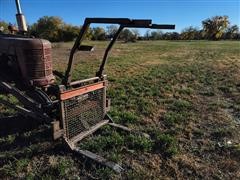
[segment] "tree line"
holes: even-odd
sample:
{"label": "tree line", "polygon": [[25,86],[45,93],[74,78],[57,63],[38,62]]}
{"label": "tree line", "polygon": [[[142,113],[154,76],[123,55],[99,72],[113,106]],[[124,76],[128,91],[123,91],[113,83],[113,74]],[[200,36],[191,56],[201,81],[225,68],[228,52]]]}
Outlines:
{"label": "tree line", "polygon": [[[228,16],[216,16],[209,18],[202,21],[202,28],[194,27],[191,26],[183,29],[180,33],[178,32],[163,32],[159,30],[153,31],[148,29],[145,34],[141,36],[137,29],[125,29],[120,33],[119,39],[128,42],[134,42],[137,40],[200,40],[204,39],[211,40],[220,40],[224,39],[239,40],[240,36],[239,27],[236,25],[231,25]],[[28,26],[29,31],[28,34],[32,36],[47,39],[53,42],[68,41],[73,41],[77,36],[81,28],[81,27],[65,23],[60,17],[52,16],[45,16],[40,18],[37,22],[33,24]],[[104,40],[111,39],[116,32],[119,26],[114,25],[110,25],[105,28],[101,27],[95,27],[89,28],[86,34],[86,39],[91,40]],[[0,21],[0,29],[3,33],[7,33],[9,24],[3,21]]]}

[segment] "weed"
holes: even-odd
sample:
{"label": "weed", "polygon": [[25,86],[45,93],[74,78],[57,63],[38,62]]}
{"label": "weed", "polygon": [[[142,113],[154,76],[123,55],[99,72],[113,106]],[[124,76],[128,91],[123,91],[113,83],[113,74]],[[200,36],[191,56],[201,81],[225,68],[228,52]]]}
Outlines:
{"label": "weed", "polygon": [[[239,155],[240,153],[240,144],[236,144],[238,145],[234,145],[233,148],[237,153],[235,153]],[[240,158],[240,157],[239,156],[239,158]]]}
{"label": "weed", "polygon": [[112,179],[112,178],[114,174],[113,170],[112,170],[109,168],[101,168],[96,170],[96,174],[99,180],[100,179],[107,180]]}
{"label": "weed", "polygon": [[114,148],[114,147],[116,148],[124,145],[124,138],[118,133],[114,131],[110,134],[106,136],[104,136],[98,135],[98,136],[91,139],[81,144],[81,148],[97,152],[98,151],[103,151]]}
{"label": "weed", "polygon": [[169,107],[169,109],[176,111],[182,111],[189,110],[192,106],[190,102],[189,101],[178,99],[180,100],[174,100],[173,102]]}
{"label": "weed", "polygon": [[120,162],[122,158],[122,156],[120,152],[118,150],[114,149],[110,152],[109,153],[107,158],[111,161],[116,162]]}
{"label": "weed", "polygon": [[[30,161],[29,159],[18,159],[20,160],[15,159],[12,163],[10,161],[9,164],[4,165],[0,170],[0,178],[1,176],[1,175],[6,177],[10,176],[18,178],[16,177],[22,177],[20,178],[24,177],[25,173],[28,173],[28,169],[27,168]],[[13,166],[14,168],[14,169],[12,168]]]}
{"label": "weed", "polygon": [[188,87],[184,88],[182,88],[177,91],[181,94],[183,94],[189,95],[193,94],[194,90],[192,88]]}
{"label": "weed", "polygon": [[187,118],[187,117],[186,113],[181,113],[172,111],[168,111],[170,112],[165,113],[163,117],[164,121],[165,124],[169,126],[171,126],[175,125],[179,123],[185,122]]}
{"label": "weed", "polygon": [[[57,156],[50,156],[49,161],[49,167],[45,169],[46,170],[41,172],[43,179],[55,179],[56,177],[60,179],[67,179],[71,177],[75,177],[73,176],[76,175],[75,168],[74,169],[74,164],[73,160],[68,158]],[[35,173],[35,178],[40,176],[39,175],[38,172],[36,175]]]}
{"label": "weed", "polygon": [[222,91],[224,93],[228,94],[232,92],[232,88],[227,86],[221,86],[217,88]]}
{"label": "weed", "polygon": [[110,114],[114,120],[116,122],[122,124],[133,124],[137,122],[138,122],[139,118],[139,117],[134,114],[136,113],[126,111],[124,112],[118,111],[114,109],[112,110],[111,110]]}
{"label": "weed", "polygon": [[21,160],[17,160],[16,163],[16,172],[20,172],[19,173],[26,169],[26,168],[28,165],[30,161],[29,159],[19,159]]}
{"label": "weed", "polygon": [[201,95],[208,96],[214,96],[215,94],[213,91],[209,90],[207,91],[200,92]]}
{"label": "weed", "polygon": [[232,137],[233,133],[231,129],[229,128],[218,128],[211,133],[212,137],[217,138],[215,139],[220,139],[226,137]]}
{"label": "weed", "polygon": [[143,170],[129,170],[126,175],[127,177],[127,179],[136,180],[142,180],[151,179],[146,175],[147,173],[147,172]]}
{"label": "weed", "polygon": [[170,157],[178,153],[177,145],[177,141],[175,137],[169,134],[164,134],[157,131],[155,131],[154,134],[154,139],[155,143],[154,147],[155,151],[159,152],[167,157]]}
{"label": "weed", "polygon": [[202,137],[204,135],[204,131],[201,129],[196,129],[193,131],[193,135],[198,138]]}
{"label": "weed", "polygon": [[140,97],[139,99],[138,97],[136,104],[139,112],[142,112],[140,113],[146,116],[150,116],[152,114],[152,110],[154,106],[152,103],[145,99]]}
{"label": "weed", "polygon": [[17,137],[13,135],[9,135],[5,138],[5,142],[4,143],[12,144],[15,140],[16,138]]}
{"label": "weed", "polygon": [[120,148],[125,146],[131,149],[139,151],[150,151],[152,147],[152,141],[149,139],[143,136],[130,134],[130,135],[123,136],[118,133],[119,132],[114,131],[109,134],[103,133],[103,135],[100,135],[89,140],[81,144],[81,148],[86,149],[97,152],[103,152],[112,149]]}
{"label": "weed", "polygon": [[137,135],[130,135],[128,136],[127,136],[125,141],[127,145],[130,149],[134,149],[135,150],[144,152],[149,151],[151,151],[153,144],[153,143],[150,139],[143,136]]}

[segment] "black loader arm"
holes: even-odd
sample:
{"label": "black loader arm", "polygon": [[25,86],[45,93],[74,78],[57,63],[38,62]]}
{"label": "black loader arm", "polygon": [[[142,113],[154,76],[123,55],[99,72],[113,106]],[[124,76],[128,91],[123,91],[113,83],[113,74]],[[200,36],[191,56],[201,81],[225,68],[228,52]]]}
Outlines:
{"label": "black loader arm", "polygon": [[118,30],[117,31],[111,40],[105,51],[102,62],[100,66],[98,71],[96,72],[96,76],[100,78],[102,77],[103,70],[106,63],[109,52],[119,36],[121,32],[124,28],[140,28],[161,29],[175,29],[175,25],[161,24],[152,24],[152,20],[148,19],[138,19],[118,18],[86,18],[78,36],[72,48],[70,53],[69,60],[66,72],[62,83],[67,86],[71,83],[71,78],[73,59],[74,55],[77,50],[86,49],[91,49],[91,47],[80,46],[88,29],[90,25],[90,24],[94,23],[101,24],[118,24],[119,26]]}

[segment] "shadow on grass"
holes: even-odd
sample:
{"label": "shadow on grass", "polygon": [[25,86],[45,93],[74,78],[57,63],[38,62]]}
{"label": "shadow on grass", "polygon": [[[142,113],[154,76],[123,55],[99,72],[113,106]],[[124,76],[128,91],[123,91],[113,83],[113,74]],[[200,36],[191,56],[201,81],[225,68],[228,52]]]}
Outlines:
{"label": "shadow on grass", "polygon": [[34,119],[28,118],[18,115],[12,115],[14,116],[10,116],[0,117],[0,137],[4,137],[10,135],[12,135],[18,133],[22,133],[35,129],[44,123],[38,121]]}
{"label": "shadow on grass", "polygon": [[3,163],[9,160],[19,158],[30,158],[42,154],[57,154],[61,151],[66,151],[62,143],[57,142],[53,142],[51,128],[43,123],[30,118],[26,118],[21,116],[10,116],[6,117],[0,117],[0,145],[1,149],[0,154],[0,159]]}

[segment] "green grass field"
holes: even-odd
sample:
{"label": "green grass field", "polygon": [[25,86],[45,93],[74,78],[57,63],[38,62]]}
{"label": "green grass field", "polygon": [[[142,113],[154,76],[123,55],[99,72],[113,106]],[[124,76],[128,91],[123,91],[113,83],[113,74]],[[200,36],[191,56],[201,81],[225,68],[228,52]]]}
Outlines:
{"label": "green grass field", "polygon": [[[56,179],[77,179],[81,178],[98,179],[163,179],[168,178],[191,179],[240,179],[240,173],[240,45],[238,41],[141,41],[136,43],[117,43],[110,56],[105,71],[108,76],[109,84],[108,95],[111,99],[112,106],[110,113],[115,122],[128,126],[138,131],[148,133],[150,138],[118,131],[107,126],[99,132],[82,142],[79,146],[92,151],[122,165],[126,170],[122,175],[116,174],[109,169],[72,154],[60,141],[52,142],[48,126],[44,125],[31,131],[0,137],[0,178]],[[106,42],[86,42],[90,44],[96,44],[96,51],[92,53],[78,53],[75,58],[73,79],[80,79],[93,76],[100,61]],[[58,43],[53,45],[53,53],[54,69],[64,72],[68,60],[68,56],[72,43]],[[6,116],[13,112],[1,107]]]}

